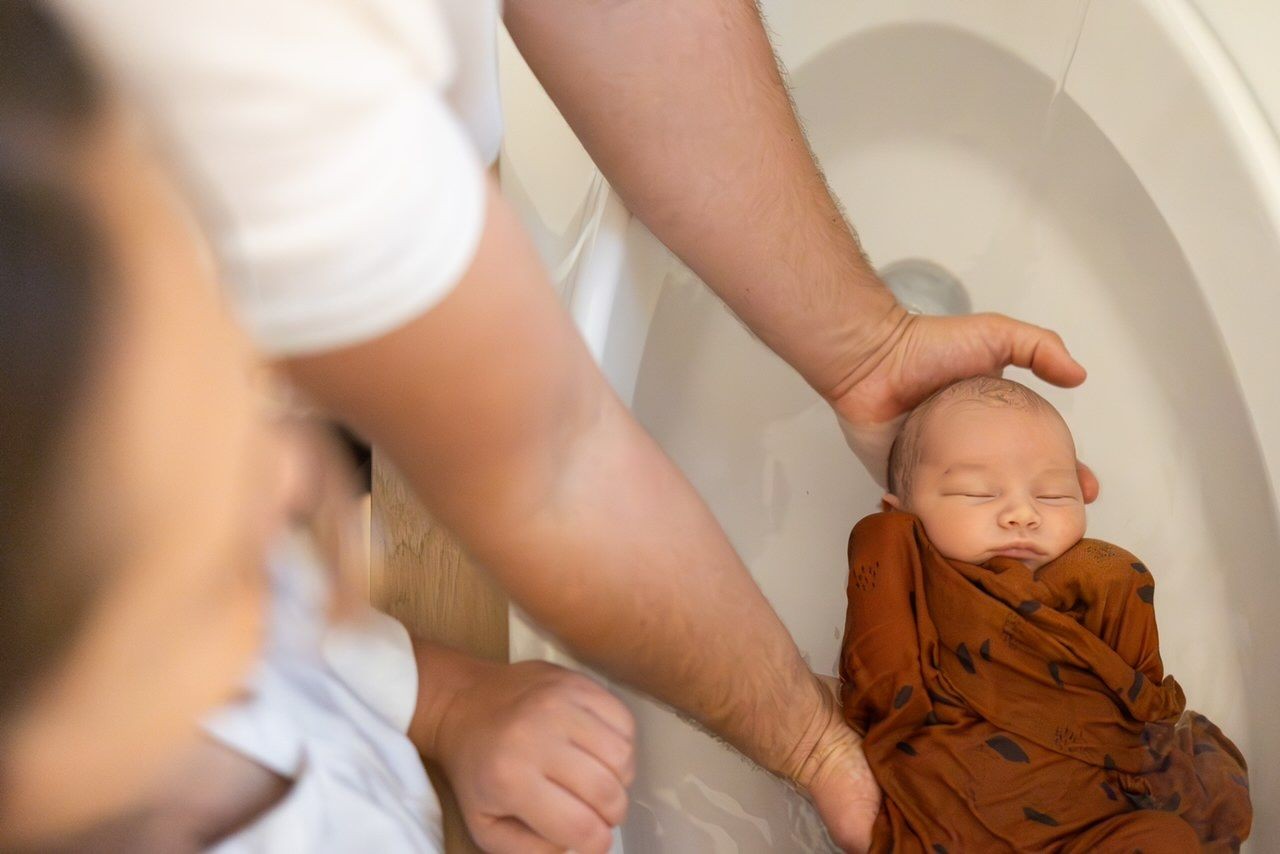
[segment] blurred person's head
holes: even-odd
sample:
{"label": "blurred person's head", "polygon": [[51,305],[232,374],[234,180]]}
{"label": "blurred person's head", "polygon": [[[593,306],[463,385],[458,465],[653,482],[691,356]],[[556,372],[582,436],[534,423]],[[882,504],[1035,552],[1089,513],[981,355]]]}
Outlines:
{"label": "blurred person's head", "polygon": [[26,0],[0,2],[0,847],[35,845],[129,809],[163,763],[196,736],[197,716],[235,694],[260,641],[266,543],[281,521],[285,502],[281,455],[257,401],[250,356],[220,303],[205,256],[164,181],[136,143],[127,123],[44,8]]}
{"label": "blurred person's head", "polygon": [[1010,557],[1035,570],[1057,557],[1083,538],[1087,517],[1077,470],[1073,436],[1061,415],[1048,401],[1027,387],[1009,380],[982,376],[953,382],[917,406],[905,421],[890,453],[886,505],[918,515],[932,544],[945,557],[980,565],[997,556]]}

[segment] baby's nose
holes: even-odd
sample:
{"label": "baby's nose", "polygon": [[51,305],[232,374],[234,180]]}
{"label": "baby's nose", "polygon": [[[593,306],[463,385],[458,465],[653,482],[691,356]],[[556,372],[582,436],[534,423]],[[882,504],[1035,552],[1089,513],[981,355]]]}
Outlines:
{"label": "baby's nose", "polygon": [[1038,526],[1039,520],[1039,515],[1029,503],[1019,502],[1008,508],[1002,513],[1000,521],[1007,526],[1028,527],[1033,528]]}

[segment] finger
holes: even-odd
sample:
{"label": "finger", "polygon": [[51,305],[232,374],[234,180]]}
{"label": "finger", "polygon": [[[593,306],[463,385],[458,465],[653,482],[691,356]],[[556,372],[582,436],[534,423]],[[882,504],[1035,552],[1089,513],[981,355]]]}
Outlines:
{"label": "finger", "polygon": [[629,742],[634,740],[635,732],[635,724],[634,717],[627,706],[620,699],[588,677],[583,676],[581,686],[574,696],[576,702],[589,711]]}
{"label": "finger", "polygon": [[485,816],[473,822],[468,816],[467,825],[475,843],[488,854],[558,854],[564,849],[540,837],[523,822],[518,819],[510,817],[493,817]]}
{"label": "finger", "polygon": [[539,837],[578,854],[605,854],[612,844],[612,833],[609,825],[597,812],[561,785],[545,777],[539,777],[529,793],[526,807],[519,816]]}
{"label": "finger", "polygon": [[1003,341],[1005,346],[1004,361],[1019,367],[1031,369],[1037,376],[1046,381],[1064,387],[1073,387],[1083,383],[1087,375],[1084,368],[1071,356],[1061,338],[1055,332],[1000,315],[990,315],[1000,332],[995,339]]}
{"label": "finger", "polygon": [[554,757],[549,760],[546,774],[549,779],[558,784],[589,806],[610,826],[618,826],[625,820],[628,804],[626,788],[617,775],[594,755],[576,746],[568,745],[555,752]]}
{"label": "finger", "polygon": [[1100,483],[1091,468],[1077,459],[1077,471],[1079,480],[1081,487],[1084,503],[1087,504],[1094,502],[1098,497],[1100,490]]}
{"label": "finger", "polygon": [[594,757],[596,761],[604,765],[619,783],[625,788],[634,781],[634,742],[620,735],[613,727],[605,723],[592,710],[577,708],[578,716],[572,722],[569,732],[570,741],[578,748]]}

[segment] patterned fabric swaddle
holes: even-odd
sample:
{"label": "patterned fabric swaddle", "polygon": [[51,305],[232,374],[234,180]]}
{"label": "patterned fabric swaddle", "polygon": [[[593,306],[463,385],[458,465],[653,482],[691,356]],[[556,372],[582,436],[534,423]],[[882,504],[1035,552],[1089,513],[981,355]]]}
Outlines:
{"label": "patterned fabric swaddle", "polygon": [[885,797],[874,831],[873,851],[924,852],[1000,851],[1127,852],[1234,851],[1248,834],[1252,815],[1245,761],[1232,742],[1206,717],[1186,710],[1182,688],[1162,670],[1154,611],[1154,581],[1146,567],[1125,549],[1087,538],[1034,572],[1015,560],[998,556],[982,567],[945,558],[932,547],[918,518],[896,511],[872,515],[859,522],[849,538],[849,601],[841,662],[842,700],[847,722],[866,734],[865,751]]}

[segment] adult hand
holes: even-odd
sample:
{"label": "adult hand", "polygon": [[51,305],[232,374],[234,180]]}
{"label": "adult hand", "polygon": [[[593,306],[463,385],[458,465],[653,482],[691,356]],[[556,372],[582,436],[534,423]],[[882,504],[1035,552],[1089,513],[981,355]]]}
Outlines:
{"label": "adult hand", "polygon": [[434,754],[450,779],[470,833],[481,849],[498,854],[537,854],[571,850],[580,854],[604,854],[612,844],[611,828],[623,822],[627,809],[627,788],[634,778],[634,720],[624,704],[590,678],[545,662],[534,661],[503,665],[477,661],[478,675],[456,693],[441,716]]}
{"label": "adult hand", "polygon": [[817,676],[824,686],[823,695],[827,702],[819,733],[794,778],[810,797],[833,842],[843,851],[861,854],[869,850],[873,825],[881,806],[881,792],[863,753],[860,736],[843,721],[838,700],[838,683],[830,677]]}
{"label": "adult hand", "polygon": [[[1071,357],[1060,337],[1055,332],[994,313],[949,317],[914,315],[903,312],[889,317],[881,334],[882,343],[831,400],[851,448],[880,484],[885,485],[887,459],[894,438],[910,410],[935,391],[952,381],[976,375],[1000,376],[1006,365],[1028,368],[1045,381],[1064,387],[1074,387],[1085,381],[1086,370]],[[1076,462],[1085,503],[1093,502],[1099,493],[1099,483],[1085,463]]]}

